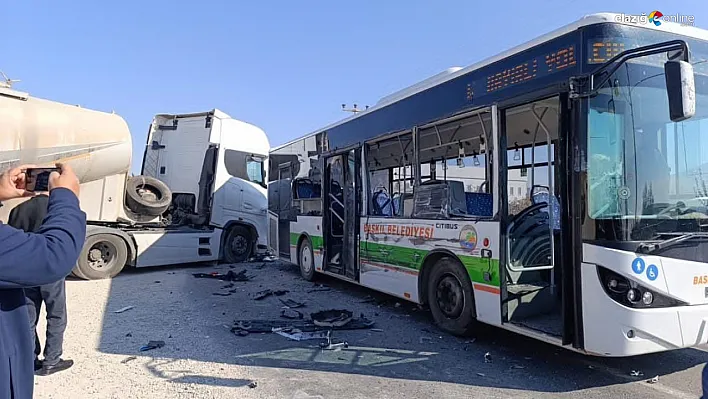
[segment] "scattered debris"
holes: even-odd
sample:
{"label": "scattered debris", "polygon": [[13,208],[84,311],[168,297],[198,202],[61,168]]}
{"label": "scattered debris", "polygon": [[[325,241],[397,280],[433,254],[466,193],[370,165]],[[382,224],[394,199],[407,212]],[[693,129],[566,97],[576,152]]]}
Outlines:
{"label": "scattered debris", "polygon": [[420,337],[419,341],[421,344],[426,343],[432,342],[432,339],[430,337],[426,337],[422,336],[424,337]]}
{"label": "scattered debris", "polygon": [[643,372],[635,370],[633,370],[630,372],[630,376],[635,377],[641,377],[645,374]]}
{"label": "scattered debris", "polygon": [[120,362],[123,364],[126,364],[131,361],[135,360],[138,358],[135,356],[130,356]]}
{"label": "scattered debris", "polygon": [[510,369],[524,369],[527,367],[520,365],[512,365]]}
{"label": "scattered debris", "polygon": [[396,302],[394,306],[396,308],[398,308],[402,305],[398,302]]}
{"label": "scattered debris", "polygon": [[345,325],[351,321],[353,317],[352,311],[344,310],[331,309],[313,313],[311,314],[311,318],[315,325],[326,327],[340,327]]}
{"label": "scattered debris", "polygon": [[653,384],[659,382],[659,377],[658,375],[656,376],[651,379],[647,381],[648,383]]}
{"label": "scattered debris", "polygon": [[256,388],[258,385],[256,381],[251,381],[248,385],[249,388],[252,389]]}
{"label": "scattered debris", "polygon": [[365,298],[360,301],[360,303],[375,303],[376,301],[376,299],[370,295],[367,295]]}
{"label": "scattered debris", "polygon": [[131,334],[130,332],[126,334],[125,337],[132,337],[132,332]]}
{"label": "scattered debris", "polygon": [[219,292],[215,292],[214,294],[213,292],[213,295],[218,296],[230,296],[231,294],[230,292],[226,293]]}
{"label": "scattered debris", "polygon": [[329,331],[304,332],[300,331],[286,332],[281,329],[274,329],[274,333],[295,341],[300,341],[316,339],[327,339]]}
{"label": "scattered debris", "polygon": [[222,289],[224,289],[233,288],[235,284],[234,283],[230,283],[228,284],[223,286]]}
{"label": "scattered debris", "polygon": [[126,306],[126,307],[119,309],[113,312],[117,314],[119,313],[122,313],[126,311],[130,310],[134,308],[134,306]]}
{"label": "scattered debris", "polygon": [[490,363],[492,362],[492,358],[490,352],[486,352],[484,356],[484,359],[485,363]]}
{"label": "scattered debris", "polygon": [[384,330],[382,329],[376,328],[372,328],[371,331],[378,332],[384,332]]}
{"label": "scattered debris", "polygon": [[300,312],[294,309],[286,308],[281,311],[281,317],[289,319],[303,319],[303,313]]}
{"label": "scattered debris", "polygon": [[320,348],[324,350],[340,350],[343,348],[348,348],[348,343],[345,341],[335,341],[332,337],[332,332],[330,329],[326,334],[327,341],[320,343]]}
{"label": "scattered debris", "polygon": [[242,335],[239,331],[245,331],[249,333],[272,333],[274,329],[282,329],[282,331],[289,332],[296,330],[307,332],[319,331],[328,329],[337,330],[346,330],[367,329],[372,327],[376,323],[363,317],[357,318],[353,318],[347,323],[340,326],[336,325],[330,327],[320,326],[316,324],[311,320],[242,320],[236,320],[233,325],[231,331],[238,335]]}
{"label": "scattered debris", "polygon": [[322,292],[326,291],[330,291],[330,288],[327,286],[323,284],[314,284],[313,288],[308,290],[307,293]]}
{"label": "scattered debris", "polygon": [[155,284],[160,283],[162,282],[159,280],[155,280],[154,283],[157,283]]}
{"label": "scattered debris", "polygon": [[282,296],[290,292],[287,290],[276,290],[272,293],[276,296]]}
{"label": "scattered debris", "polygon": [[279,299],[279,301],[289,308],[293,309],[298,308],[304,307],[305,305],[304,303],[298,302],[291,299],[287,299],[283,300],[284,299]]}
{"label": "scattered debris", "polygon": [[481,377],[485,377],[487,376],[483,373],[475,373],[479,376]]}
{"label": "scattered debris", "polygon": [[165,343],[164,341],[149,341],[148,344],[140,348],[140,352],[164,347]]}
{"label": "scattered debris", "polygon": [[245,269],[237,273],[235,273],[231,270],[224,274],[216,272],[208,273],[193,273],[194,278],[209,278],[224,281],[239,282],[243,282],[250,281],[251,277],[246,275],[246,269]]}
{"label": "scattered debris", "polygon": [[[239,330],[234,332],[240,336],[245,336],[249,335],[249,331],[245,330]],[[233,329],[232,330],[233,332]]]}

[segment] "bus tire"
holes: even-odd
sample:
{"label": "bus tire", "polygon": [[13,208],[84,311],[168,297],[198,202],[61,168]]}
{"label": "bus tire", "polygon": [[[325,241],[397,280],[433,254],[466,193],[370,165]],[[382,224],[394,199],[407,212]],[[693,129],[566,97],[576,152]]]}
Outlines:
{"label": "bus tire", "polygon": [[301,243],[298,249],[298,264],[300,269],[300,273],[303,278],[308,281],[313,281],[315,277],[314,259],[314,255],[311,242],[308,238],[304,238]]}
{"label": "bus tire", "polygon": [[110,234],[96,234],[88,237],[82,249],[74,270],[72,274],[80,279],[91,280],[105,279],[114,277],[122,271],[128,259],[128,249],[126,243],[121,237]]}
{"label": "bus tire", "polygon": [[474,296],[471,282],[465,269],[459,262],[449,257],[444,257],[434,265],[428,280],[427,296],[429,306],[435,322],[441,329],[451,334],[461,336],[469,334],[473,329],[476,320]]}
{"label": "bus tire", "polygon": [[254,240],[250,231],[246,227],[238,225],[230,228],[224,241],[224,260],[228,263],[241,263],[246,261],[251,254]]}

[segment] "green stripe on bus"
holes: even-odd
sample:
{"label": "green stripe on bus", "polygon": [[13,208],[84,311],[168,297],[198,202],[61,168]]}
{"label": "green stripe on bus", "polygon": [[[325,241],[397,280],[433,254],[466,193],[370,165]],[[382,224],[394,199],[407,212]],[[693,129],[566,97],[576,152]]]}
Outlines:
{"label": "green stripe on bus", "polygon": [[[360,259],[365,261],[392,265],[419,271],[426,256],[430,251],[428,250],[398,246],[362,242],[360,250]],[[480,283],[500,287],[499,272],[499,263],[498,259],[489,259],[465,255],[456,255],[467,271],[472,282]],[[323,237],[319,236],[309,236],[312,242],[315,251],[323,247]],[[290,242],[291,246],[296,246],[302,234],[300,233],[290,233]],[[490,275],[491,281],[487,281],[484,275],[487,271]]]}
{"label": "green stripe on bus", "polygon": [[[323,247],[323,236],[318,236],[310,235],[309,237],[311,241],[315,251]],[[298,245],[299,239],[304,234],[300,233],[290,233],[290,246],[294,246]]]}
{"label": "green stripe on bus", "polygon": [[[373,262],[392,265],[417,270],[421,269],[423,260],[430,251],[428,250],[381,244],[377,244],[368,242],[365,248],[360,248],[360,259]],[[484,284],[496,286],[500,286],[499,273],[499,263],[498,259],[490,259],[465,255],[456,255],[467,271],[470,277],[471,281]],[[484,277],[484,273],[489,273],[491,281],[487,281]]]}

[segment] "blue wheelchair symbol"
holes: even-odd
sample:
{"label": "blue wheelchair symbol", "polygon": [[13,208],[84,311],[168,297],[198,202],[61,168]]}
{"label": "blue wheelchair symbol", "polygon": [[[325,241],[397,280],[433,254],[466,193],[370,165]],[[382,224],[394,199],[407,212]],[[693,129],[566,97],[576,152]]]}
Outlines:
{"label": "blue wheelchair symbol", "polygon": [[656,280],[658,277],[659,273],[658,268],[656,265],[652,264],[648,266],[646,273],[647,278],[652,281]]}
{"label": "blue wheelchair symbol", "polygon": [[636,258],[632,263],[632,270],[637,274],[642,274],[644,271],[646,266],[644,260],[641,258]]}

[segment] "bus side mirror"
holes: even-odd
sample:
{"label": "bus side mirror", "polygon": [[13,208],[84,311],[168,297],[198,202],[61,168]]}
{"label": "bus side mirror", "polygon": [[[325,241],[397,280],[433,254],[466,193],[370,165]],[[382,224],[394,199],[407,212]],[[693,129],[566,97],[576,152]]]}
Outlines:
{"label": "bus side mirror", "polygon": [[693,117],[695,113],[695,86],[693,68],[689,62],[681,60],[670,60],[665,63],[665,77],[667,89],[670,118],[673,122],[679,122]]}

